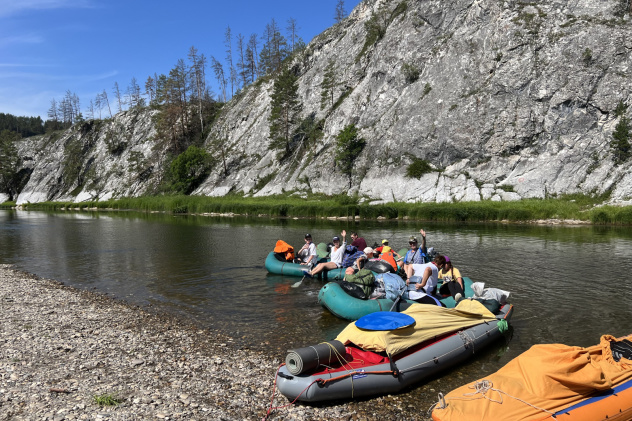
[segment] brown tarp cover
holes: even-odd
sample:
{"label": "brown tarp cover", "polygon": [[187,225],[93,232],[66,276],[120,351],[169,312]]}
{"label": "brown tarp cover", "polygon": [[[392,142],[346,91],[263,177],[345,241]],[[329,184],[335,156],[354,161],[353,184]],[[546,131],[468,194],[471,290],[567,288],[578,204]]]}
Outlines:
{"label": "brown tarp cover", "polygon": [[[432,414],[434,420],[537,420],[552,419],[551,414],[568,408],[584,400],[597,392],[610,389],[632,378],[632,361],[622,358],[617,362],[613,359],[609,343],[618,339],[605,334],[601,339],[600,344],[586,348],[568,346],[560,344],[535,345],[527,351],[515,358],[495,373],[456,389],[445,396],[447,407],[443,409],[435,408]],[[477,392],[476,385],[480,388],[482,380],[488,380],[489,389]],[[570,419],[561,415],[557,418],[561,420]]]}
{"label": "brown tarp cover", "polygon": [[497,317],[476,300],[461,300],[456,308],[445,308],[432,305],[414,304],[402,313],[408,314],[415,319],[415,324],[409,327],[388,331],[371,331],[361,329],[355,326],[355,322],[350,324],[335,338],[346,345],[352,343],[365,350],[380,352],[385,351],[390,355],[395,355],[413,346],[446,333],[457,331],[479,324],[487,320],[495,320]]}

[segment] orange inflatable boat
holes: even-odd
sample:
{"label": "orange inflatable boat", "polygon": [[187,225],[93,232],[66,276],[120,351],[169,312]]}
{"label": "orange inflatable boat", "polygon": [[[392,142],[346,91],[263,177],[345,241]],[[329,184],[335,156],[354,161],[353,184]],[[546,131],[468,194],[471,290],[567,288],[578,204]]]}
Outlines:
{"label": "orange inflatable boat", "polygon": [[632,420],[632,335],[621,338],[605,335],[601,339],[600,344],[586,348],[556,344],[536,345],[511,361],[497,372],[475,382],[456,389],[441,398],[432,412],[433,421],[470,420],[522,420],[526,421],[547,420],[568,421],[621,420]]}

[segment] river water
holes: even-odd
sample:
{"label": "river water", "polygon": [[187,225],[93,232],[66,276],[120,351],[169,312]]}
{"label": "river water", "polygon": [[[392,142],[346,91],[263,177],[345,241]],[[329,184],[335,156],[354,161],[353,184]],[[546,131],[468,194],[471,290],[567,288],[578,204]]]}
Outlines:
{"label": "river water", "polygon": [[564,343],[569,345],[588,346],[597,343],[601,334],[625,335],[632,332],[632,284],[629,278],[632,271],[632,227],[550,226],[488,224],[447,224],[394,221],[341,222],[337,221],[187,216],[125,212],[79,212],[55,213],[0,210],[0,263],[10,263],[20,269],[83,289],[94,289],[134,303],[188,316],[203,326],[226,331],[244,346],[271,351],[283,359],[288,348],[304,346],[333,338],[348,323],[336,318],[318,305],[316,296],[323,283],[315,279],[304,280],[296,289],[292,287],[300,278],[269,275],[263,267],[264,259],[279,238],[299,248],[303,243],[304,234],[310,232],[316,242],[328,242],[343,229],[359,231],[370,245],[387,237],[396,249],[405,246],[409,236],[424,227],[428,234],[428,245],[449,256],[465,276],[511,292],[510,300],[515,306],[512,341],[497,346],[464,368],[468,377],[495,370],[536,343]]}

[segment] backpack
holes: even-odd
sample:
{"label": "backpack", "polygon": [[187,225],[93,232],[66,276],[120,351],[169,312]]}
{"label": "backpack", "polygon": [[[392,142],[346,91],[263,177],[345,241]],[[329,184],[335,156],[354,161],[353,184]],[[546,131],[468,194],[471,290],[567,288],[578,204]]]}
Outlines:
{"label": "backpack", "polygon": [[363,288],[357,284],[349,282],[343,280],[340,283],[341,288],[350,296],[359,299],[366,299],[367,297]]}
{"label": "backpack", "polygon": [[281,257],[286,261],[292,262],[295,257],[294,252],[294,248],[283,240],[278,240],[274,249],[275,256],[280,260],[282,260],[278,258]]}
{"label": "backpack", "polygon": [[395,301],[400,295],[404,290],[402,298],[406,299],[408,298],[407,287],[406,283],[399,275],[392,273],[383,273],[376,276],[384,285],[385,294],[385,298]]}
{"label": "backpack", "polygon": [[364,295],[363,299],[369,297],[372,291],[375,282],[375,278],[374,274],[370,270],[364,269],[360,269],[359,271],[353,274],[344,276],[347,283],[351,283],[357,285],[363,289]]}
{"label": "backpack", "polygon": [[341,264],[343,268],[349,267],[353,266],[353,265],[358,258],[364,255],[365,254],[361,251],[357,251],[352,254],[347,254],[345,253]]}

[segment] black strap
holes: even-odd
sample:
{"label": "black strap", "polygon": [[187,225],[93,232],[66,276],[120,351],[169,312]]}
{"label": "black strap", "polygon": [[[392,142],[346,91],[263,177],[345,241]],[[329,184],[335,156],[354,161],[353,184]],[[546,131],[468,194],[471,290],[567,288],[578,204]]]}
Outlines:
{"label": "black strap", "polygon": [[397,377],[400,375],[400,371],[399,370],[396,366],[392,357],[393,356],[391,356],[387,354],[389,358],[389,362],[391,370],[393,373],[393,377]]}

